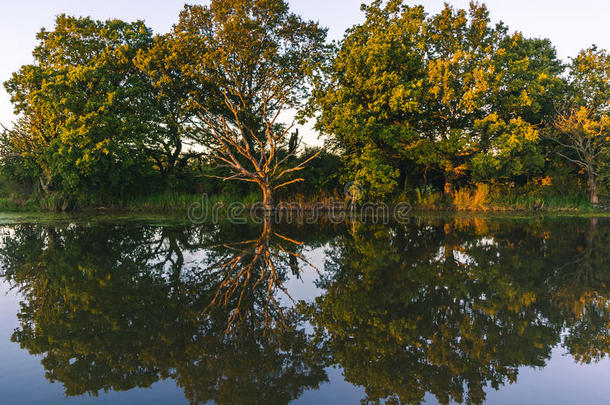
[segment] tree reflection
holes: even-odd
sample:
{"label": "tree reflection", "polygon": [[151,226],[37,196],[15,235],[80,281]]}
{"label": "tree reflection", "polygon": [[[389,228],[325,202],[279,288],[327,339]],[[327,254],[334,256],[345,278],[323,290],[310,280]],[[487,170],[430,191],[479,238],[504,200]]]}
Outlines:
{"label": "tree reflection", "polygon": [[[211,305],[228,286],[222,280],[219,266],[208,266],[208,261],[223,257],[231,243],[215,244],[218,237],[226,241],[231,235],[219,227],[138,227],[102,225],[93,227],[59,227],[26,225],[11,229],[0,250],[3,277],[20,290],[23,299],[19,316],[21,325],[11,338],[32,354],[41,355],[47,378],[62,383],[68,396],[85,394],[96,395],[101,391],[126,390],[136,387],[150,387],[154,382],[170,377],[176,380],[193,404],[212,400],[222,403],[287,403],[299,396],[303,390],[316,387],[327,378],[314,346],[300,326],[300,318],[294,309],[282,309],[282,326],[260,320],[269,318],[266,295],[285,278],[286,269],[265,252],[274,246],[263,237],[250,249],[268,260],[250,261],[250,271],[256,283],[249,286],[246,275],[234,283],[233,290],[239,285],[246,293],[235,295],[223,294],[222,305]],[[228,332],[227,325],[236,310],[242,315]],[[240,230],[240,235],[255,232],[249,228]],[[234,262],[234,270],[247,261]],[[273,273],[264,268],[273,262]]]}
{"label": "tree reflection", "polygon": [[[202,268],[189,283],[193,292],[208,291],[200,320],[205,320],[202,326],[211,323],[214,327],[192,339],[183,356],[176,364],[176,377],[178,384],[184,387],[187,395],[194,402],[203,403],[209,400],[230,404],[286,404],[300,396],[305,389],[316,388],[327,379],[324,369],[326,362],[319,347],[305,332],[302,325],[303,317],[292,303],[286,307],[278,297],[281,293],[289,302],[292,298],[283,286],[290,273],[298,275],[302,266],[310,266],[300,252],[305,245],[277,232],[268,216],[256,234],[257,228],[237,227],[220,227],[210,234],[209,244],[201,261]],[[318,244],[309,234],[309,246]],[[215,351],[211,355],[210,342]]]}
{"label": "tree reflection", "polygon": [[206,284],[214,286],[215,292],[207,308],[219,306],[232,310],[228,327],[230,328],[235,320],[244,320],[251,315],[263,314],[263,319],[255,319],[254,321],[268,327],[278,322],[285,326],[285,318],[283,306],[278,300],[278,295],[294,303],[290,294],[283,285],[290,274],[298,277],[303,267],[315,269],[300,252],[305,244],[276,232],[271,215],[265,215],[262,222],[260,234],[252,239],[239,241],[227,242],[227,235],[220,234],[219,244],[210,246],[206,251],[205,270],[198,275],[206,278]]}
{"label": "tree reflection", "polygon": [[[609,351],[607,328],[610,318],[607,310],[609,269],[608,262],[609,237],[607,227],[583,226],[582,222],[516,222],[455,219],[448,221],[433,220],[412,224],[408,228],[362,226],[335,242],[329,253],[328,274],[323,284],[327,291],[309,310],[319,337],[330,349],[333,358],[343,369],[347,380],[366,389],[367,402],[422,403],[427,392],[432,393],[443,404],[453,401],[477,404],[485,401],[485,386],[496,388],[507,382],[516,382],[519,366],[543,367],[550,357],[551,349],[561,342],[578,361],[599,360]],[[562,342],[562,332],[566,327],[569,331]]]}
{"label": "tree reflection", "polygon": [[590,218],[586,234],[579,233],[576,237],[577,242],[576,249],[573,259],[550,275],[557,280],[554,284],[550,278],[546,284],[552,287],[552,300],[562,311],[562,318],[566,320],[565,325],[570,331],[563,341],[563,345],[576,360],[581,363],[599,362],[610,352],[610,334],[609,330],[610,320],[609,296],[608,291],[610,279],[610,236],[607,224],[600,229],[598,218]]}
{"label": "tree reflection", "polygon": [[[517,381],[519,366],[544,367],[554,347],[562,344],[578,363],[601,361],[610,351],[608,297],[610,232],[607,220],[506,220],[421,218],[406,226],[352,224],[348,227],[294,226],[266,221],[259,225],[161,226],[122,225],[66,226],[25,225],[8,228],[0,251],[3,277],[21,292],[20,326],[11,338],[32,354],[41,355],[48,380],[61,382],[69,396],[145,387],[165,378],[174,379],[192,403],[286,404],[328,379],[324,367],[339,365],[350,383],[366,388],[365,402],[419,404],[429,392],[441,402],[483,403],[486,390]],[[308,268],[306,250],[326,246],[326,264],[318,282],[323,294],[307,305],[292,302],[285,282]],[[315,331],[305,332],[309,322]]]}

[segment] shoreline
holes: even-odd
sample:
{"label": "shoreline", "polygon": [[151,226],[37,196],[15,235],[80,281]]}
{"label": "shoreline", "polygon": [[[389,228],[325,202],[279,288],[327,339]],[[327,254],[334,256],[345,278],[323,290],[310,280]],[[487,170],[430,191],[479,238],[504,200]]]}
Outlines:
{"label": "shoreline", "polygon": [[[553,196],[541,197],[522,195],[512,195],[499,199],[492,197],[477,200],[455,201],[445,198],[436,198],[432,201],[414,201],[400,197],[392,199],[350,205],[349,200],[339,194],[323,194],[313,195],[308,198],[298,195],[290,197],[278,198],[279,202],[273,205],[273,211],[308,214],[315,212],[322,214],[345,213],[375,214],[393,212],[399,209],[401,214],[413,213],[426,214],[449,214],[468,213],[480,215],[489,214],[526,214],[530,215],[543,214],[591,215],[610,214],[610,205],[606,202],[594,207],[582,196],[557,197]],[[218,212],[244,213],[264,210],[255,193],[241,196],[217,194],[210,196],[202,194],[162,193],[144,196],[127,201],[107,204],[83,203],[68,204],[59,199],[49,198],[45,199],[38,196],[16,196],[0,199],[0,213],[43,214],[61,213],[75,215],[129,215],[144,214],[181,215],[193,210],[200,212],[211,210],[218,216]]]}
{"label": "shoreline", "polygon": [[[68,211],[61,211],[38,209],[6,209],[0,208],[0,219],[7,216],[12,217],[55,217],[59,218],[100,217],[139,218],[149,216],[160,218],[173,218],[177,219],[181,217],[188,221],[189,207],[87,207]],[[404,214],[411,217],[426,216],[444,216],[515,217],[537,217],[554,216],[577,217],[610,217],[610,208],[591,208],[586,210],[569,207],[550,208],[537,210],[515,207],[495,207],[483,209],[459,209],[444,207],[429,207],[414,206]],[[370,212],[354,211],[348,208],[339,209],[300,207],[291,209],[280,208],[272,211],[274,213],[280,213],[288,215],[305,215],[318,212],[322,217],[334,213],[344,215],[351,218],[375,217],[375,213]],[[246,210],[257,208],[246,205]],[[253,212],[263,211],[259,209]]]}

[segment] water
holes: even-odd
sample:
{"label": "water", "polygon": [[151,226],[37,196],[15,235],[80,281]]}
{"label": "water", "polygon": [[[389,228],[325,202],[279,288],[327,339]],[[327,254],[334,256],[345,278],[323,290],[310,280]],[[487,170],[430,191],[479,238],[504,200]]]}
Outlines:
{"label": "water", "polygon": [[606,403],[610,393],[609,330],[610,218],[571,218],[413,217],[407,225],[384,225],[369,223],[330,224],[200,225],[169,221],[127,221],[120,219],[5,220],[0,232],[0,387],[2,404],[37,403],[204,403],[235,404],[440,403],[507,404]]}

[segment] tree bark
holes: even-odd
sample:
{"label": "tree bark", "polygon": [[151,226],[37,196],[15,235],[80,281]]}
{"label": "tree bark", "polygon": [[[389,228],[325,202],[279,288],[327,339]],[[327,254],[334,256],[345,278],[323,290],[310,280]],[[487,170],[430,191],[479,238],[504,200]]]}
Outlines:
{"label": "tree bark", "polygon": [[48,195],[49,193],[48,187],[48,183],[49,182],[45,183],[42,177],[39,177],[39,183],[41,188],[45,195]]}
{"label": "tree bark", "polygon": [[589,174],[589,178],[588,182],[590,197],[590,203],[593,205],[598,205],[599,203],[598,189],[597,182],[597,177],[593,173]]}
{"label": "tree bark", "polygon": [[263,201],[264,209],[268,211],[274,210],[273,209],[273,200],[272,189],[269,184],[263,183],[260,186],[262,190],[263,194]]}

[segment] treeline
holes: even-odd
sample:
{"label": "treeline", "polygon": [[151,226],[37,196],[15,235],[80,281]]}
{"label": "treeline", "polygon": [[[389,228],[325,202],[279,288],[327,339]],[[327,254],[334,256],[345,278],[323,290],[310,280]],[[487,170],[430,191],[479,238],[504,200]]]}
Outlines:
{"label": "treeline", "polygon": [[[309,158],[320,155],[317,150],[302,158],[303,149],[297,131],[279,121],[283,111],[300,110],[307,97],[311,74],[321,62],[326,50],[326,30],[291,13],[284,1],[215,0],[208,6],[185,6],[171,32],[157,36],[141,21],[129,23],[118,20],[99,21],[60,15],[52,31],[42,30],[37,36],[39,43],[33,54],[35,63],[21,67],[5,85],[20,117],[14,128],[5,132],[3,165],[6,173],[26,184],[34,185],[44,195],[58,195],[63,207],[122,202],[134,196],[168,191],[183,193],[231,193],[239,195],[260,189],[270,199],[273,191],[301,179],[294,176]],[[226,180],[241,180],[244,186],[230,186]]]}
{"label": "treeline", "polygon": [[545,188],[556,194],[577,193],[588,189],[591,202],[597,204],[602,187],[607,192],[610,96],[610,57],[607,52],[594,47],[581,51],[567,66],[557,58],[555,49],[549,40],[526,38],[520,33],[511,33],[503,23],[492,26],[486,6],[471,3],[469,10],[456,10],[447,5],[439,14],[427,15],[423,7],[408,7],[400,1],[394,0],[387,3],[376,1],[364,9],[367,21],[350,29],[329,62],[325,82],[317,88],[315,98],[320,110],[319,128],[332,135],[331,139],[344,156],[351,176],[365,186],[372,195],[385,196],[397,191],[418,188],[424,192],[431,187],[451,195],[456,188],[480,182],[506,192],[519,187],[519,193],[543,193]]}
{"label": "treeline", "polygon": [[[472,3],[469,10],[457,10],[447,5],[439,14],[427,14],[422,6],[410,7],[399,0],[379,1],[363,7],[366,21],[349,29],[340,43],[328,45],[325,29],[290,12],[286,1],[213,0],[209,6],[186,6],[169,34],[155,35],[143,22],[101,21],[59,15],[53,31],[40,31],[33,64],[22,67],[5,85],[20,119],[2,137],[2,170],[8,178],[41,195],[59,195],[64,207],[124,202],[135,196],[167,192],[241,195],[261,190],[265,203],[272,203],[274,197],[339,193],[350,180],[362,186],[362,198],[382,198],[458,200],[460,194],[476,188],[496,195],[561,196],[586,196],[593,205],[608,193],[610,166],[610,54],[592,46],[565,63],[559,60],[550,40],[527,38],[502,24],[492,25],[486,6]],[[293,125],[280,123],[286,115],[295,115],[299,123],[315,116],[317,129],[325,136],[325,148],[304,148]]]}

